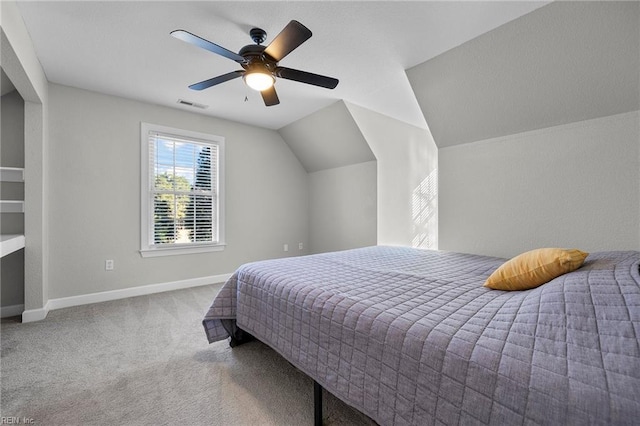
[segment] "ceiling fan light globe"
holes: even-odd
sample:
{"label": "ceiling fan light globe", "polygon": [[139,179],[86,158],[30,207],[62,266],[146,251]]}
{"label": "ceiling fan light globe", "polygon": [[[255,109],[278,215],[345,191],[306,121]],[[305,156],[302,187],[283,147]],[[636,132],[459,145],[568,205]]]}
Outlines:
{"label": "ceiling fan light globe", "polygon": [[274,85],[275,81],[274,77],[271,74],[263,72],[247,72],[243,78],[245,82],[248,86],[254,90],[258,91],[262,91],[266,90],[270,88]]}

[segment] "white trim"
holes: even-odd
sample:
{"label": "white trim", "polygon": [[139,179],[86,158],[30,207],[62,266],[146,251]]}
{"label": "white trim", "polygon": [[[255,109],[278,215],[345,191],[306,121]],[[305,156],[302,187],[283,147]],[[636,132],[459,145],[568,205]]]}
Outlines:
{"label": "white trim", "polygon": [[49,311],[49,303],[47,303],[44,308],[37,309],[25,310],[22,314],[22,323],[26,323],[38,321],[45,319]]}
{"label": "white trim", "polygon": [[178,245],[171,245],[147,248],[139,251],[142,257],[154,257],[174,255],[178,255],[200,253],[219,251],[223,251],[227,245],[224,244],[206,244],[202,245],[188,245],[184,246]]}
{"label": "white trim", "polygon": [[[140,122],[141,159],[141,187],[140,252],[142,257],[149,257],[198,253],[224,250],[226,245],[225,238],[225,137],[187,130],[174,128],[145,122]],[[186,244],[176,248],[153,244],[152,240],[153,230],[153,224],[150,219],[153,206],[150,177],[149,136],[151,131],[188,139],[193,139],[195,143],[199,143],[216,146],[218,162],[217,166],[218,174],[216,181],[217,207],[217,231],[218,241],[207,245],[199,244]]]}
{"label": "white trim", "polygon": [[226,204],[226,193],[225,195],[226,187],[226,147],[225,139],[221,137],[222,141],[218,143],[218,160],[217,193],[218,199],[217,204],[218,210],[217,214],[218,226],[218,245],[223,247],[226,246],[226,235],[225,231],[226,227],[226,218],[225,214]]}
{"label": "white trim", "polygon": [[20,304],[18,305],[12,305],[8,306],[0,307],[0,318],[5,318],[9,317],[18,316],[22,314],[24,310],[24,304]]}
{"label": "white trim", "polygon": [[117,290],[53,299],[49,300],[48,305],[51,310],[115,300],[176,290],[212,284],[226,281],[232,274],[221,274],[223,275],[210,276],[170,282],[135,287]]}
{"label": "white trim", "polygon": [[49,300],[43,309],[30,310],[24,312],[22,322],[28,322],[37,321],[45,318],[49,311],[64,308],[127,298],[164,292],[189,288],[225,282],[232,276],[232,273],[189,279],[135,287],[68,297],[58,298]]}

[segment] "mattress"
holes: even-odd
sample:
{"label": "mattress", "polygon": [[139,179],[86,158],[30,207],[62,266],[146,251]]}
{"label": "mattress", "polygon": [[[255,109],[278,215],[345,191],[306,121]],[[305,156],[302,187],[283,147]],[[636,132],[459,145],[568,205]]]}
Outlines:
{"label": "mattress", "polygon": [[640,300],[639,251],[591,253],[581,268],[532,290],[510,292],[486,289],[482,283],[505,259],[458,253],[398,247],[378,246],[339,252],[251,263],[241,266],[221,289],[202,322],[210,343],[244,330],[267,344],[333,394],[383,425],[474,424],[637,424],[640,414]]}

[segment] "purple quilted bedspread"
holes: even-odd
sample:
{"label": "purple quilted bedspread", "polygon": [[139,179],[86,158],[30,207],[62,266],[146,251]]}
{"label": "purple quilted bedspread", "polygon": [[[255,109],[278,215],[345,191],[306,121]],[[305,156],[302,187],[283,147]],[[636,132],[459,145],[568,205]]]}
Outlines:
{"label": "purple quilted bedspread", "polygon": [[581,268],[533,290],[509,292],[485,289],[481,284],[505,260],[459,253],[379,246],[340,252],[251,263],[241,266],[219,292],[203,322],[210,343],[230,336],[220,320],[236,320],[237,326],[264,342],[335,395],[382,425],[479,424],[521,425],[526,424],[579,425],[596,424],[640,424],[640,252],[603,252],[591,254]]}

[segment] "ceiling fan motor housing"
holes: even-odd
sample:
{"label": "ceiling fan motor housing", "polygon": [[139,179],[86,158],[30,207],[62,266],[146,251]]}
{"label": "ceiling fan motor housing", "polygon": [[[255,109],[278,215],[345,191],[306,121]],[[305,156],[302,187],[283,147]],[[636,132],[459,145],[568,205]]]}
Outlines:
{"label": "ceiling fan motor housing", "polygon": [[241,66],[246,70],[254,69],[257,67],[266,68],[269,72],[273,72],[276,67],[276,61],[268,55],[263,52],[265,50],[265,46],[254,44],[256,45],[246,45],[237,53],[245,59],[245,63],[241,63]]}
{"label": "ceiling fan motor housing", "polygon": [[266,39],[266,31],[260,28],[252,28],[250,31],[250,36],[255,43],[258,44],[262,44]]}

